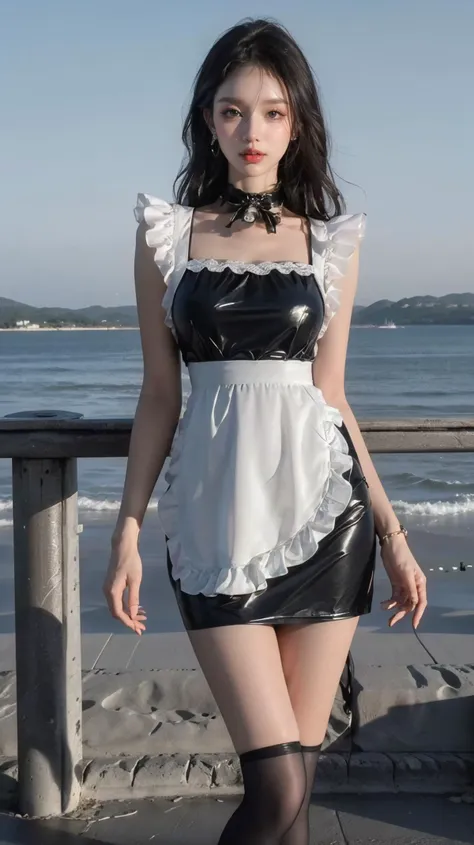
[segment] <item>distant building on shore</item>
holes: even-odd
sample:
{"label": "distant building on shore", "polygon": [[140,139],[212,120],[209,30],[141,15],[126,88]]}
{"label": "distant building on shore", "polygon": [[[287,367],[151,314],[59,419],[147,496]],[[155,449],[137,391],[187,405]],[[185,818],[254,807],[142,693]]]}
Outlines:
{"label": "distant building on shore", "polygon": [[35,330],[40,328],[39,324],[33,323],[32,323],[28,320],[20,320],[15,323],[16,328],[25,330],[32,329],[30,330]]}

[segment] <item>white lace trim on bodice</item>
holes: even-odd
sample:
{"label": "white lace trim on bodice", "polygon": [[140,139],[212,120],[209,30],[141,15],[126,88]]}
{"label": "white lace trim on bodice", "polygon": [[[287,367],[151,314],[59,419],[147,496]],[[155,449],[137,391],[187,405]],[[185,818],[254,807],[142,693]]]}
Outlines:
{"label": "white lace trim on bodice", "polygon": [[197,270],[205,268],[218,272],[228,268],[237,273],[252,273],[263,275],[274,269],[287,274],[294,272],[308,276],[313,275],[322,292],[325,303],[325,316],[318,338],[322,337],[339,307],[344,279],[349,267],[349,263],[359,241],[365,236],[365,214],[347,214],[336,217],[327,222],[311,219],[312,264],[286,261],[278,262],[257,262],[223,261],[216,259],[188,260],[193,214],[193,209],[176,203],[172,204],[148,194],[139,194],[135,214],[137,221],[147,223],[146,241],[155,252],[155,260],[162,273],[167,289],[161,302],[166,314],[165,321],[174,333],[171,311],[174,295],[186,269]]}
{"label": "white lace trim on bodice", "polygon": [[313,265],[301,262],[287,261],[276,261],[246,262],[235,260],[222,260],[211,258],[206,259],[190,259],[187,263],[187,269],[197,273],[206,268],[212,272],[221,272],[228,269],[238,274],[250,273],[258,275],[263,275],[268,274],[271,270],[276,270],[284,274],[295,272],[301,275],[309,276],[314,274],[314,269]]}

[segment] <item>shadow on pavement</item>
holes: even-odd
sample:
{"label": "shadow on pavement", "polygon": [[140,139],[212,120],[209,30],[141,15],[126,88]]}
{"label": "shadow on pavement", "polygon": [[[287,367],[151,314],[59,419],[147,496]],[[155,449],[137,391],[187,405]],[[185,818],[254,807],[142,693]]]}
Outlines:
{"label": "shadow on pavement", "polygon": [[451,802],[446,795],[430,795],[406,794],[390,795],[374,794],[361,795],[319,796],[313,800],[317,808],[325,807],[336,812],[347,844],[358,843],[393,843],[399,845],[410,845],[414,843],[463,843],[470,845],[474,842],[474,805]]}
{"label": "shadow on pavement", "polygon": [[79,827],[73,830],[72,829],[76,823],[63,820],[53,821],[31,820],[2,816],[0,818],[0,845],[100,845],[116,845],[116,841],[106,839],[90,838],[86,835],[82,837],[80,830],[85,827],[82,821]]}
{"label": "shadow on pavement", "polygon": [[[177,803],[164,799],[109,803],[86,814],[95,820],[91,824],[85,819],[26,820],[0,815],[0,845],[146,845],[215,845],[228,817],[236,806],[238,798],[219,800],[208,798],[184,799]],[[431,796],[412,794],[384,795],[361,795],[319,796],[314,798],[310,811],[311,831],[311,845],[360,845],[367,842],[379,845],[474,845],[473,805],[451,803],[447,796]]]}

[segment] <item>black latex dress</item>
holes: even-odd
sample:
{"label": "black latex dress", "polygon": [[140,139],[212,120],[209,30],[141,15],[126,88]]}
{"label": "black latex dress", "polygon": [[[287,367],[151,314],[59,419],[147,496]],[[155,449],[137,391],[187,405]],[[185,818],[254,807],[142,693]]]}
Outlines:
{"label": "black latex dress", "polygon": [[[306,266],[271,265],[267,271],[260,265],[253,271],[244,265],[224,266],[212,262],[209,267],[192,261],[176,290],[171,312],[177,339],[185,363],[224,360],[313,360],[318,336],[324,317],[324,300],[315,278]],[[357,616],[369,612],[371,604],[375,555],[375,531],[369,493],[349,432],[343,424],[341,430],[348,444],[353,466],[348,476],[353,492],[347,510],[338,517],[333,531],[322,540],[316,553],[308,560],[290,569],[287,574],[269,580],[267,589],[246,595],[190,595],[181,590],[180,583],[173,578],[171,563],[168,556],[168,570],[185,626],[190,630],[225,625],[251,623],[279,624],[306,620],[315,622]]]}

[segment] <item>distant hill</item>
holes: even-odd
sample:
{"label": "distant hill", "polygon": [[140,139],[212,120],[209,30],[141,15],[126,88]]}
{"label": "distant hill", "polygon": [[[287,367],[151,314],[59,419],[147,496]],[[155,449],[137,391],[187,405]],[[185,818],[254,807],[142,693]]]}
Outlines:
{"label": "distant hill", "polygon": [[[474,293],[450,294],[441,297],[427,296],[417,296],[394,301],[386,299],[380,300],[368,306],[355,305],[352,320],[353,325],[366,326],[382,325],[386,321],[391,321],[400,326],[405,325],[441,324],[456,325],[474,324]],[[39,308],[5,298],[0,297],[0,328],[14,327],[17,321],[28,320],[32,323],[49,326],[122,327],[138,327],[137,311],[135,305],[106,307],[102,306],[91,306],[81,309],[71,309],[55,307],[45,307]]]}
{"label": "distant hill", "polygon": [[427,296],[417,296],[394,301],[384,299],[362,308],[354,310],[352,325],[382,325],[386,321],[391,321],[398,325],[416,325],[437,324],[460,325],[470,324],[474,325],[474,294],[469,292],[464,294],[449,294],[441,297]]}
{"label": "distant hill", "polygon": [[71,309],[55,307],[45,307],[39,308],[11,300],[0,296],[0,327],[10,327],[15,325],[17,321],[28,320],[39,325],[86,326],[123,327],[133,327],[138,325],[137,313],[135,305],[106,307],[100,306],[91,306],[81,309]]}

